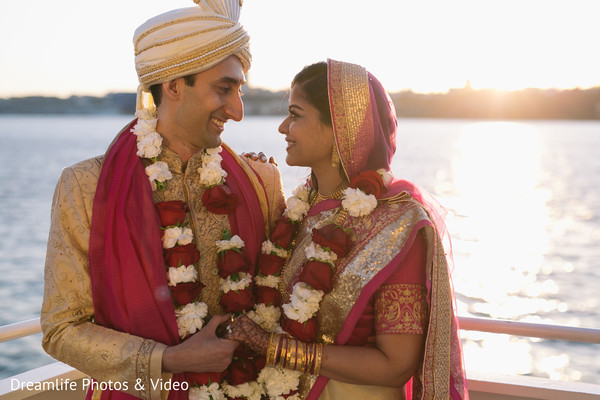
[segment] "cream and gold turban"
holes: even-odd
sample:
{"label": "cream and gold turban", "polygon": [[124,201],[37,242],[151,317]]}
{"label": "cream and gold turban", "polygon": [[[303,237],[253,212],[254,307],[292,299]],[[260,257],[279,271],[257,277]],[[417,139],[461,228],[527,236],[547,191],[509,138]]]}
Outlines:
{"label": "cream and gold turban", "polygon": [[241,4],[241,0],[193,0],[198,6],[170,11],[148,20],[135,31],[134,38],[135,63],[140,84],[144,90],[148,90],[152,85],[204,71],[219,63],[230,55],[236,55],[241,61],[245,72],[250,68],[251,56],[249,49],[249,36],[238,22]]}

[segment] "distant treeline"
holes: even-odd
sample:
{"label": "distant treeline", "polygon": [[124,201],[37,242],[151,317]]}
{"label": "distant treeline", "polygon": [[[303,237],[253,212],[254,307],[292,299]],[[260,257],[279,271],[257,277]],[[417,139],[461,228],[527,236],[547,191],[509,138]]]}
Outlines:
{"label": "distant treeline", "polygon": [[546,89],[527,89],[518,91],[478,90],[473,90],[467,87],[462,89],[453,89],[443,94],[419,94],[408,91],[390,94],[399,117],[442,118],[516,119],[600,119],[600,87],[585,90],[577,89],[566,90]]}
{"label": "distant treeline", "polygon": [[[528,89],[516,91],[476,90],[467,87],[438,94],[422,94],[409,91],[390,93],[399,117],[408,118],[466,118],[489,119],[600,119],[600,87],[582,90]],[[84,114],[133,114],[135,110],[136,93],[113,93],[103,97],[83,96],[72,96],[66,99],[40,96],[0,99],[0,113]],[[286,91],[273,92],[254,88],[246,88],[244,98],[246,115],[282,115],[286,113],[287,105]]]}

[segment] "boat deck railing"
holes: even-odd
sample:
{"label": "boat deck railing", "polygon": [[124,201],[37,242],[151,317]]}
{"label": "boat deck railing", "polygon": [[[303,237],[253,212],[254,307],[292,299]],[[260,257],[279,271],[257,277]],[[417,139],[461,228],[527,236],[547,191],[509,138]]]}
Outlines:
{"label": "boat deck railing", "polygon": [[[542,400],[562,399],[577,400],[600,400],[600,385],[588,383],[556,381],[544,378],[524,376],[513,376],[481,373],[467,369],[468,385],[471,400],[498,400],[502,399],[527,400],[537,399]],[[600,344],[600,329],[595,329],[536,323],[469,317],[459,317],[460,330],[485,332],[583,343]],[[17,375],[18,379],[39,381],[84,379],[84,374],[60,362],[56,363]],[[41,329],[39,317],[0,327],[0,343],[39,333]],[[64,398],[65,393],[58,393],[61,397],[54,397],[47,393],[23,390],[12,390],[9,386],[14,377],[0,380],[0,400]]]}

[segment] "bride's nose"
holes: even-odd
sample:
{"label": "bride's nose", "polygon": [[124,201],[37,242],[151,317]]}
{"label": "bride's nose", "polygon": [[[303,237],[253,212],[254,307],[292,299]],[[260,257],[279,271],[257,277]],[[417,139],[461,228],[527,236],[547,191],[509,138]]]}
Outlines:
{"label": "bride's nose", "polygon": [[287,134],[289,130],[288,131],[289,125],[289,118],[286,117],[279,126],[278,131],[282,134]]}

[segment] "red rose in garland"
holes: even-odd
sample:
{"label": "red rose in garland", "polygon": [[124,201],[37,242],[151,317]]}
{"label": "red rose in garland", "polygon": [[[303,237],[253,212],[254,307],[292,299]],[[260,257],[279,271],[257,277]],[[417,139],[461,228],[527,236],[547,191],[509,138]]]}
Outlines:
{"label": "red rose in garland", "polygon": [[283,258],[273,254],[266,254],[260,253],[258,260],[258,273],[265,276],[270,275],[279,275],[281,269],[285,263],[286,260]]}
{"label": "red rose in garland", "polygon": [[313,241],[323,247],[329,248],[332,251],[340,258],[346,256],[350,250],[353,244],[349,234],[344,231],[344,229],[334,224],[329,224],[319,229],[313,229],[312,236]]}
{"label": "red rose in garland", "polygon": [[289,333],[293,336],[301,341],[306,342],[313,342],[315,341],[318,329],[316,318],[311,318],[303,323],[293,320],[284,315],[283,315],[281,319],[281,326],[285,331]]}
{"label": "red rose in garland", "polygon": [[230,214],[234,212],[238,204],[238,199],[236,195],[232,193],[230,189],[225,185],[217,185],[210,188],[206,189],[202,197],[203,204],[207,209],[209,211],[216,214]]}
{"label": "red rose in garland", "polygon": [[268,306],[280,306],[282,300],[281,293],[277,289],[266,286],[257,285],[255,289],[256,297],[256,302],[264,304]]}
{"label": "red rose in garland", "polygon": [[162,202],[159,202],[155,204],[161,222],[161,226],[165,227],[167,226],[180,225],[184,223],[187,211],[188,211],[188,206],[185,202],[181,201],[166,201]]}
{"label": "red rose in garland", "polygon": [[355,189],[359,189],[368,195],[371,194],[378,198],[379,198],[384,191],[385,187],[383,180],[378,172],[371,170],[362,172],[353,178],[350,183],[350,187]]}
{"label": "red rose in garland", "polygon": [[233,356],[234,359],[243,359],[252,358],[256,355],[255,354],[249,347],[243,344],[240,344],[235,350]]}
{"label": "red rose in garland", "polygon": [[239,272],[249,272],[251,265],[244,253],[245,249],[233,249],[225,251],[218,254],[217,259],[217,263],[219,270],[219,274],[222,278],[226,278],[227,276],[235,274]]}
{"label": "red rose in garland", "polygon": [[261,371],[266,365],[266,357],[261,355],[256,355],[253,360],[254,364],[255,364],[255,368],[257,371]]}
{"label": "red rose in garland", "polygon": [[225,313],[234,313],[252,308],[255,302],[252,287],[248,287],[248,288],[240,290],[235,291],[231,290],[223,294],[221,300],[221,304]]}
{"label": "red rose in garland", "polygon": [[177,304],[181,306],[191,303],[197,300],[201,291],[204,287],[204,285],[197,281],[191,282],[179,283],[175,286],[171,288],[172,297]]}
{"label": "red rose in garland", "polygon": [[182,265],[186,266],[195,264],[199,260],[200,254],[193,243],[181,246],[176,246],[165,250],[165,261],[168,267],[178,267]]}
{"label": "red rose in garland", "polygon": [[228,369],[228,373],[227,378],[228,384],[236,386],[247,382],[255,380],[257,377],[257,372],[255,366],[253,362],[249,360],[239,359],[234,359],[230,365]]}
{"label": "red rose in garland", "polygon": [[195,373],[191,372],[185,372],[186,381],[191,385],[196,385],[200,386],[204,385],[208,385],[215,382],[221,382],[224,376],[225,376],[226,370],[222,372]]}
{"label": "red rose in garland", "polygon": [[278,220],[270,238],[271,242],[282,248],[286,249],[289,248],[298,228],[298,224],[293,222],[288,218],[283,217]]}
{"label": "red rose in garland", "polygon": [[304,264],[299,280],[308,284],[314,289],[323,291],[328,294],[332,289],[332,283],[333,273],[332,268],[329,264],[312,260]]}

